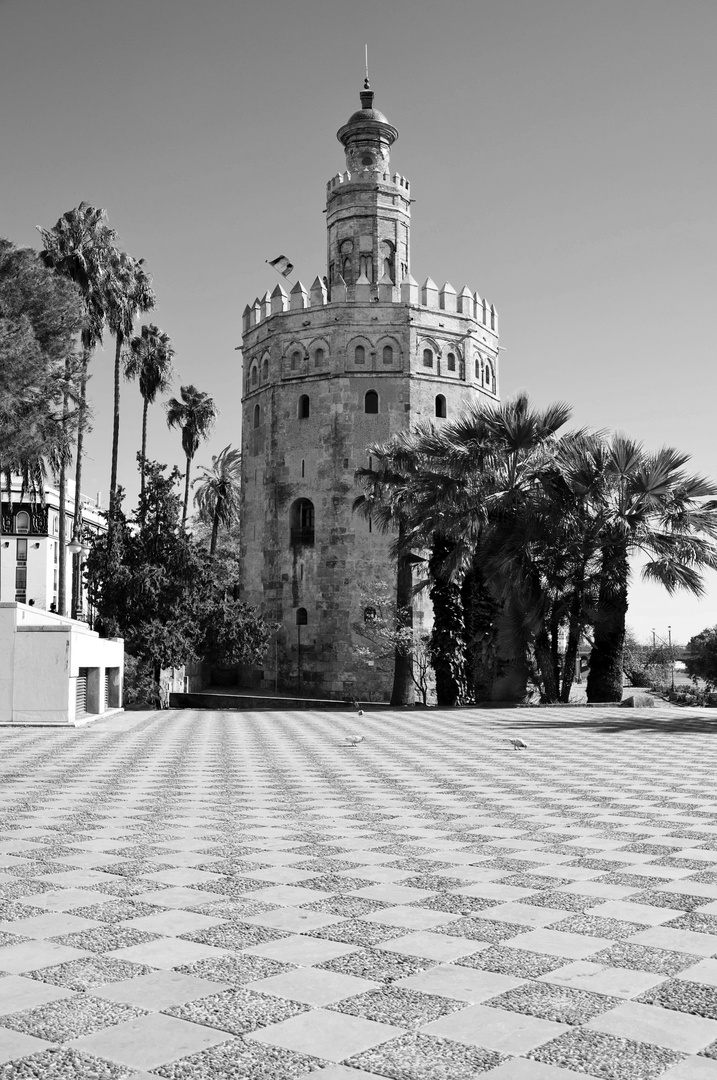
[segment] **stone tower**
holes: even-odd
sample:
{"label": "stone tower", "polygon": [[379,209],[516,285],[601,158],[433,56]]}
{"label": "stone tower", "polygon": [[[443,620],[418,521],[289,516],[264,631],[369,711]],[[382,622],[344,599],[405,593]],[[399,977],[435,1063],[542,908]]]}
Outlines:
{"label": "stone tower", "polygon": [[[410,273],[410,185],[406,178],[390,171],[390,150],[399,133],[374,106],[368,78],[360,95],[361,107],[336,134],[345,149],[346,168],[326,185],[327,275],[316,277],[309,290],[298,280],[289,293],[280,284],[243,310],[243,494],[242,597],[280,626],[261,671],[244,674],[254,685],[327,698],[388,699],[392,679],[356,653],[366,642],[357,631],[365,617],[366,594],[375,583],[395,584],[395,561],[389,555],[390,540],[353,511],[355,469],[369,464],[366,448],[424,420],[440,424],[459,415],[468,400],[498,398],[498,328],[495,308],[466,287],[457,292],[448,282],[440,288],[428,277],[420,287]],[[430,617],[418,597],[414,625]]]}

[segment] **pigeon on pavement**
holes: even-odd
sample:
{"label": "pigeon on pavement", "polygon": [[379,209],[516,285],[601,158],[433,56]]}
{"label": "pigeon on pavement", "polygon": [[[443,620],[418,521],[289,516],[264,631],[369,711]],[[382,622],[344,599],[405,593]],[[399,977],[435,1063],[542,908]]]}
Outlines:
{"label": "pigeon on pavement", "polygon": [[364,736],[346,736],[345,739],[348,744],[354,746],[360,743],[364,740]]}
{"label": "pigeon on pavement", "polygon": [[524,741],[519,738],[512,738],[508,740],[512,745],[515,750],[526,749],[527,745]]}

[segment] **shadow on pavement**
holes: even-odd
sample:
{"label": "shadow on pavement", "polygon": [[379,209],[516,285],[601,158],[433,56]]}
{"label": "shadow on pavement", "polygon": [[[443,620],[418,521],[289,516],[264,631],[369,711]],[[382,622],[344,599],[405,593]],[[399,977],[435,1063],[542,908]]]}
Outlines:
{"label": "shadow on pavement", "polygon": [[[506,727],[518,728],[522,730],[571,729],[581,728],[597,732],[612,733],[643,730],[664,733],[688,732],[694,733],[717,734],[717,716],[711,717],[702,715],[652,716],[641,713],[633,714],[622,710],[620,717],[598,717],[567,715],[563,718],[553,716],[542,718],[536,715],[532,717],[527,710],[516,710],[509,717],[491,717],[494,723],[504,723]],[[485,726],[477,722],[469,721],[467,726]]]}

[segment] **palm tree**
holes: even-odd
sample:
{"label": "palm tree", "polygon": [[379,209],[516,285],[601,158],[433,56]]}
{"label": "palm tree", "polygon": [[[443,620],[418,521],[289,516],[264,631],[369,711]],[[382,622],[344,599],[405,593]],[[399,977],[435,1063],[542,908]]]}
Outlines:
{"label": "palm tree", "polygon": [[168,335],[153,324],[142,326],[140,335],[132,338],[125,366],[125,378],[130,379],[138,378],[140,392],[143,399],[143,409],[140,466],[141,477],[140,506],[144,506],[148,407],[155,402],[157,394],[167,392],[171,383],[170,376],[174,351]]}
{"label": "palm tree", "polygon": [[109,506],[110,520],[114,517],[116,497],[120,417],[120,381],[121,359],[124,344],[131,336],[136,316],[141,312],[146,312],[154,307],[156,299],[151,286],[151,279],[144,269],[142,260],[136,260],[124,252],[116,252],[111,264],[111,276],[106,292],[108,325],[116,340],[114,368],[113,427]]}
{"label": "palm tree", "polygon": [[588,702],[621,701],[623,683],[623,657],[631,556],[639,553],[648,558],[641,575],[663,585],[670,594],[682,588],[699,596],[704,592],[700,570],[717,567],[717,547],[711,542],[717,535],[717,486],[704,478],[688,474],[684,468],[690,457],[669,447],[648,455],[640,444],[617,434],[603,447],[594,464],[603,484],[594,494],[594,513],[599,524],[600,552],[600,582],[587,688]]}
{"label": "palm tree", "polygon": [[[475,662],[470,680],[498,699],[520,699],[526,692],[528,644],[540,629],[545,613],[540,572],[530,557],[532,547],[526,543],[516,548],[515,541],[535,519],[541,496],[540,474],[554,453],[558,432],[570,416],[570,408],[561,402],[541,411],[532,406],[526,394],[495,408],[473,403],[454,423],[437,428],[427,425],[400,439],[405,453],[413,455],[418,463],[412,474],[411,523],[406,535],[408,545],[435,551],[429,563],[436,616],[449,615],[453,625],[437,626],[434,641],[451,642],[457,633],[455,584],[463,584],[464,606],[472,612],[475,659],[482,652],[493,670],[486,674],[483,663]],[[448,686],[460,687],[452,655],[444,658]],[[481,626],[474,620],[479,610],[489,615],[489,625]]]}
{"label": "palm tree", "polygon": [[186,459],[185,489],[182,520],[182,527],[186,523],[189,495],[191,463],[201,440],[207,437],[216,419],[217,409],[214,401],[207,393],[201,392],[192,384],[180,387],[180,400],[172,397],[167,404],[167,423],[170,428],[179,427],[181,431],[182,445]]}
{"label": "palm tree", "polygon": [[[78,207],[65,213],[51,230],[39,228],[45,247],[39,254],[44,263],[72,281],[79,287],[84,307],[84,323],[81,333],[82,356],[80,365],[78,407],[76,433],[75,496],[73,539],[79,539],[81,524],[81,493],[83,442],[87,418],[86,386],[89,361],[97,345],[101,343],[106,314],[106,289],[110,263],[115,254],[116,233],[106,223],[106,212],[83,201]],[[58,611],[65,614],[65,572],[66,552],[64,523],[66,492],[66,460],[64,454],[60,461],[59,474],[60,519]],[[66,399],[64,409],[65,417],[69,416]]]}
{"label": "palm tree", "polygon": [[219,525],[228,527],[238,519],[240,506],[241,474],[241,452],[228,445],[217,455],[213,455],[211,468],[202,467],[203,476],[196,478],[192,485],[199,485],[194,497],[194,502],[199,511],[200,519],[212,525],[209,555],[215,555]]}

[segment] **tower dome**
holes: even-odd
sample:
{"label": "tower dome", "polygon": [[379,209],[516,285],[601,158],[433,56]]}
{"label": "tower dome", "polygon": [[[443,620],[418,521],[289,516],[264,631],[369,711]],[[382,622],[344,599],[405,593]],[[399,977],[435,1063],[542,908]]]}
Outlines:
{"label": "tower dome", "polygon": [[373,107],[374,94],[366,77],[363,89],[360,94],[361,109],[353,113],[348,122],[339,129],[336,136],[345,148],[347,167],[350,173],[367,170],[379,172],[387,171],[390,158],[390,148],[398,137],[398,131],[387,119],[383,113]]}

